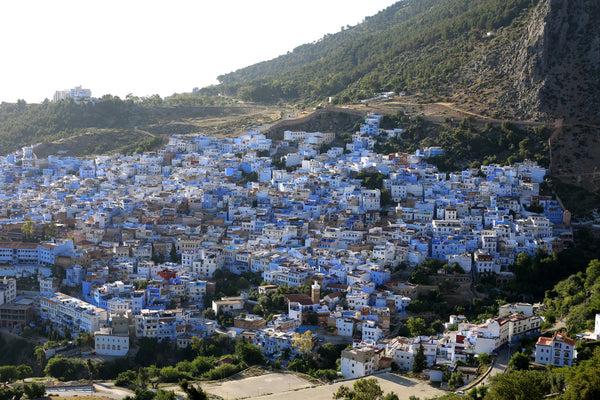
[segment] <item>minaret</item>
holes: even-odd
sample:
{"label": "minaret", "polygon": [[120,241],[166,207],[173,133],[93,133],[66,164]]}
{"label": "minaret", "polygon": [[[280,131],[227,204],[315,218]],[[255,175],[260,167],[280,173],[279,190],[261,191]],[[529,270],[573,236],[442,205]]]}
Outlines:
{"label": "minaret", "polygon": [[313,304],[319,304],[320,302],[320,287],[318,282],[316,281],[315,280],[313,284],[311,287],[311,297]]}

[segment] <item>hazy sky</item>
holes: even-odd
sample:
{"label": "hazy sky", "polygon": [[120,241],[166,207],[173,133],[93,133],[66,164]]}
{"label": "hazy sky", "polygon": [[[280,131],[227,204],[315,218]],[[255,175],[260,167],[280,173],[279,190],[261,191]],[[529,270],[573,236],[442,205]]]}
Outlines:
{"label": "hazy sky", "polygon": [[217,83],[217,76],[285,53],[302,44],[317,40],[327,33],[336,33],[343,26],[355,24],[396,2],[396,0],[307,0],[298,1],[278,0],[172,0],[168,1],[142,0],[17,0],[0,2],[0,55],[0,101],[14,102],[20,98],[30,103],[53,97],[54,92],[80,85],[91,90],[94,97],[109,93],[123,97],[129,93],[144,96],[157,93],[166,96]]}

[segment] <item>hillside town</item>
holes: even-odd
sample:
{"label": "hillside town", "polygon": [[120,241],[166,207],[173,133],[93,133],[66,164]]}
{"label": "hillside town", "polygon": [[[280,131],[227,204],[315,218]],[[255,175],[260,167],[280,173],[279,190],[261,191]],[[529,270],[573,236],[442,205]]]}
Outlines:
{"label": "hillside town", "polygon": [[[445,153],[441,147],[428,147],[411,154],[378,154],[372,149],[379,138],[402,137],[403,129],[380,130],[381,115],[370,114],[344,147],[332,146],[337,134],[327,132],[286,131],[278,142],[255,130],[236,138],[216,138],[205,135],[172,136],[164,148],[143,154],[98,156],[86,159],[64,156],[37,157],[32,146],[0,159],[0,278],[0,326],[17,332],[38,318],[50,321],[56,329],[94,334],[96,355],[126,357],[139,338],[147,337],[170,342],[179,349],[191,345],[194,338],[221,334],[258,345],[268,359],[296,355],[295,333],[311,330],[315,348],[334,337],[352,345],[341,353],[341,375],[345,378],[361,377],[396,366],[401,371],[411,371],[417,352],[424,353],[431,380],[443,380],[440,365],[452,365],[483,353],[492,354],[504,346],[540,332],[539,306],[524,302],[501,306],[496,317],[475,325],[461,315],[452,315],[441,334],[432,336],[398,337],[397,328],[409,318],[406,308],[415,300],[441,285],[454,285],[471,293],[476,282],[493,277],[498,284],[516,279],[509,269],[520,254],[559,253],[572,242],[570,214],[555,200],[539,193],[548,170],[530,161],[504,166],[491,164],[450,173],[441,172],[427,160]],[[286,312],[268,318],[254,312],[258,303],[247,290],[230,297],[214,298],[206,308],[203,300],[216,294],[214,276],[220,270],[239,275],[250,272],[260,277],[261,284],[250,288],[261,293],[310,285],[310,294],[288,292],[285,297]],[[558,332],[551,338],[539,338],[534,359],[538,364],[573,365],[575,341]],[[441,260],[450,267],[438,270],[429,286],[393,279],[396,271],[411,271],[427,260]],[[17,279],[37,277],[40,287],[34,290],[17,291]],[[218,315],[231,314],[234,326],[221,326]],[[595,339],[600,337],[600,317],[596,317]],[[473,379],[477,374],[467,371],[463,374]]]}

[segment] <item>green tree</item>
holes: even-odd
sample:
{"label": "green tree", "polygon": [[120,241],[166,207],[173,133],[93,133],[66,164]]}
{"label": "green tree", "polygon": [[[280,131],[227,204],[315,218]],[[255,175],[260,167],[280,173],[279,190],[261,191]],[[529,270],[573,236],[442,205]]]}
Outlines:
{"label": "green tree", "polygon": [[189,384],[187,380],[183,379],[185,380],[180,381],[179,386],[187,396],[187,400],[207,400],[208,398],[207,394],[202,390],[200,386],[196,386]]}
{"label": "green tree", "polygon": [[145,389],[149,386],[148,385],[150,378],[149,372],[148,372],[147,368],[141,367],[138,369],[137,380],[137,384],[141,389]]}
{"label": "green tree", "polygon": [[324,369],[335,369],[337,360],[340,358],[341,351],[332,343],[326,343],[319,347],[317,352],[320,358],[321,362],[321,367]]}
{"label": "green tree", "polygon": [[86,365],[88,372],[91,385],[92,383],[93,385],[94,375],[97,375],[98,371],[97,365],[92,362],[91,359],[87,359],[86,361]]}
{"label": "green tree", "polygon": [[134,391],[134,397],[128,396],[127,396],[122,400],[152,400],[156,397],[156,393],[150,390],[137,388]]}
{"label": "green tree", "polygon": [[249,366],[254,365],[263,365],[266,361],[264,355],[262,351],[259,347],[255,345],[250,343],[238,342],[235,348],[236,355],[244,362]]}
{"label": "green tree", "polygon": [[93,334],[89,332],[81,332],[75,341],[75,345],[78,347],[88,347],[95,348],[94,344],[95,340]]}
{"label": "green tree", "polygon": [[33,369],[29,366],[24,364],[20,364],[22,365],[17,366],[17,371],[18,379],[20,379],[24,381],[24,379],[32,375],[33,373]]}
{"label": "green tree", "polygon": [[409,317],[405,325],[409,332],[412,337],[414,337],[422,335],[427,333],[427,326],[424,320],[425,319],[419,318]]}
{"label": "green tree", "polygon": [[190,345],[196,356],[200,356],[204,355],[204,341],[203,339],[193,335],[192,340],[191,345]]}
{"label": "green tree", "polygon": [[171,366],[166,366],[161,369],[158,375],[159,381],[171,383],[175,383],[179,382],[180,379],[182,374],[178,368]]}
{"label": "green tree", "polygon": [[172,244],[170,251],[170,261],[174,263],[178,263],[180,259],[179,258],[175,244]]}
{"label": "green tree", "polygon": [[43,366],[46,360],[44,348],[41,346],[37,346],[34,351],[34,356],[41,367]]}
{"label": "green tree", "polygon": [[58,232],[58,229],[55,221],[50,221],[52,222],[43,224],[43,236],[45,240],[51,239],[57,236]]}
{"label": "green tree", "polygon": [[383,209],[390,205],[394,204],[392,197],[391,191],[388,189],[382,189],[380,195],[380,205]]}
{"label": "green tree", "polygon": [[224,313],[222,313],[217,316],[217,320],[218,324],[224,327],[230,327],[234,325],[234,320],[232,315]]}
{"label": "green tree", "polygon": [[21,231],[22,232],[24,241],[32,241],[34,237],[34,226],[35,226],[33,221],[28,221],[22,226]]}
{"label": "green tree", "polygon": [[307,313],[306,323],[310,326],[314,326],[318,324],[318,315],[316,312],[312,311],[311,311]]}
{"label": "green tree", "polygon": [[2,381],[7,382],[11,382],[16,380],[19,376],[18,371],[16,366],[10,365],[6,365],[4,366],[0,366],[0,376],[2,377]]}
{"label": "green tree", "polygon": [[590,261],[586,270],[585,287],[587,290],[591,289],[598,280],[600,276],[600,260],[596,259]]}
{"label": "green tree", "polygon": [[479,364],[490,364],[491,362],[491,356],[487,353],[481,353],[477,355],[477,360]]}
{"label": "green tree", "polygon": [[23,394],[23,390],[19,387],[10,388],[6,388],[2,386],[0,386],[0,400],[19,400],[22,398]]}
{"label": "green tree", "polygon": [[303,333],[295,333],[293,337],[293,341],[292,345],[297,352],[302,355],[303,359],[306,360],[310,354],[313,346],[312,332],[309,330]]}
{"label": "green tree", "polygon": [[536,400],[542,399],[546,395],[550,393],[552,388],[546,377],[545,372],[537,371],[518,370],[505,374],[497,374],[490,378],[491,385],[487,394],[484,400],[513,400],[517,399]]}
{"label": "green tree", "polygon": [[158,389],[157,393],[156,391],[156,396],[154,400],[174,400],[176,399],[175,392],[171,390],[166,390]]}
{"label": "green tree", "polygon": [[477,386],[472,389],[468,392],[469,397],[473,400],[484,400],[488,390],[488,386],[484,385],[480,385],[482,386]]}
{"label": "green tree", "polygon": [[343,384],[333,396],[333,400],[377,400],[381,399],[383,392],[375,378],[368,378],[370,379],[361,378],[354,382],[352,391],[346,386]]}
{"label": "green tree", "polygon": [[214,320],[216,319],[216,315],[214,310],[212,308],[208,308],[204,310],[203,315],[203,316],[205,319]]}
{"label": "green tree", "polygon": [[530,359],[528,358],[530,357],[525,354],[520,352],[516,352],[511,358],[509,362],[509,368],[511,368],[511,370],[523,370],[528,368]]}
{"label": "green tree", "polygon": [[214,364],[214,363],[210,358],[202,356],[200,356],[195,358],[192,362],[193,369],[194,373],[194,375],[199,376],[213,368]]}
{"label": "green tree", "polygon": [[115,386],[126,387],[134,385],[136,383],[137,375],[135,371],[133,370],[129,370],[119,373],[118,375],[114,382]]}
{"label": "green tree", "polygon": [[426,358],[424,354],[424,349],[422,343],[420,342],[416,353],[415,354],[413,362],[412,371],[416,373],[420,373],[427,367],[427,363]]}
{"label": "green tree", "polygon": [[569,400],[591,400],[600,398],[600,370],[600,348],[596,347],[593,357],[591,359],[583,361],[578,365],[567,370],[566,389],[562,399]]}
{"label": "green tree", "polygon": [[464,379],[461,371],[457,371],[453,372],[448,382],[448,385],[453,388],[456,388],[461,386],[464,385]]}
{"label": "green tree", "polygon": [[44,385],[33,382],[32,383],[23,385],[23,391],[28,398],[31,399],[35,399],[42,398],[44,397],[46,393],[46,389]]}
{"label": "green tree", "polygon": [[82,379],[87,376],[87,370],[86,365],[82,360],[78,359],[68,358],[61,356],[53,356],[48,362],[44,370],[46,374],[62,381],[66,381]]}

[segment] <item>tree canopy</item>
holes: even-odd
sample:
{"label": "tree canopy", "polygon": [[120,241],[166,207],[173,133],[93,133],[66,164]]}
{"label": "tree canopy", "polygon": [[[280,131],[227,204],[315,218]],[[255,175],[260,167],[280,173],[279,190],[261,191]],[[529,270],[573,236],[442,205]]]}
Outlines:
{"label": "tree canopy", "polygon": [[380,400],[383,395],[383,392],[375,378],[368,378],[370,379],[361,378],[354,382],[352,390],[345,386],[343,384],[333,396],[333,399],[338,400]]}

